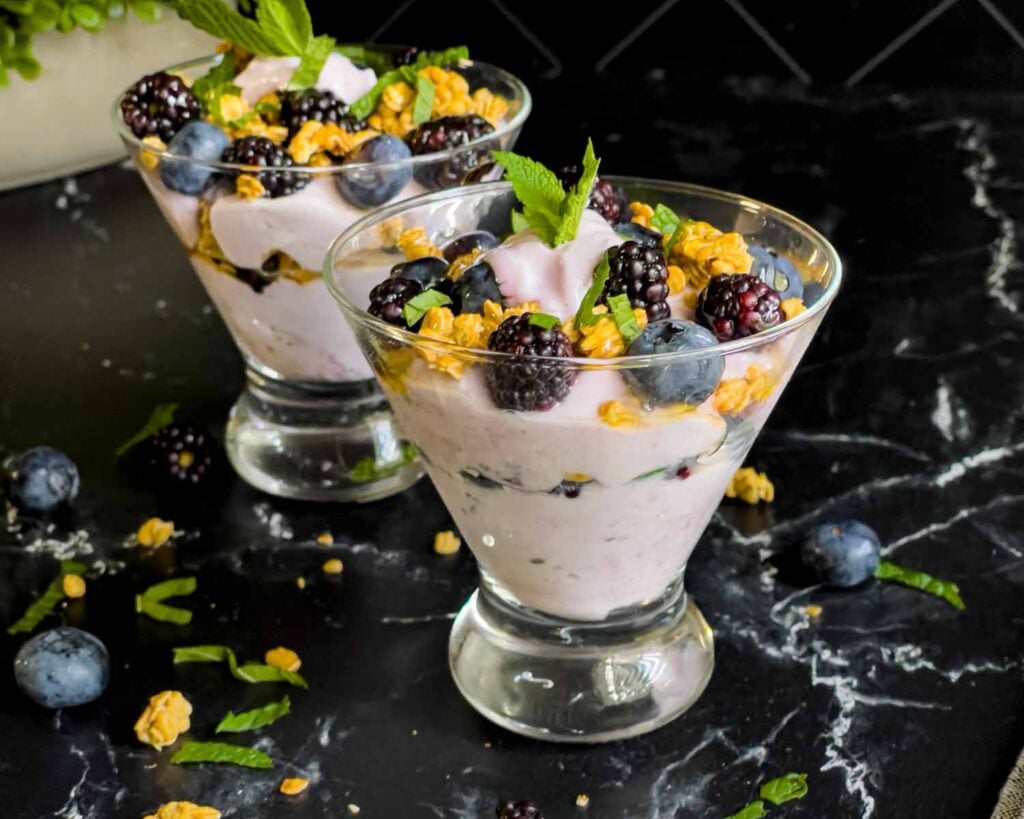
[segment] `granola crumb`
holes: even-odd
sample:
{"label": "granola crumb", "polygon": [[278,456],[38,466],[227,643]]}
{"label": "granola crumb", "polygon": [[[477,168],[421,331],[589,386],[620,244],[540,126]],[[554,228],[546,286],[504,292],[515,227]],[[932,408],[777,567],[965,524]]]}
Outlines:
{"label": "granola crumb", "polygon": [[351,815],[355,815],[359,814],[361,810],[359,806],[353,803],[349,803],[347,806],[347,812]]}
{"label": "granola crumb", "polygon": [[143,819],[219,819],[222,815],[218,809],[212,807],[198,805],[194,803],[183,801],[176,801],[162,804],[154,814],[147,815]]}
{"label": "granola crumb", "polygon": [[803,313],[806,312],[807,308],[801,298],[797,297],[793,297],[781,301],[780,308],[786,320],[790,320]]}
{"label": "granola crumb", "polygon": [[154,150],[147,150],[144,148],[140,151],[139,160],[140,164],[147,170],[153,171],[158,167],[160,159],[156,152],[161,152],[166,150],[167,145],[157,136],[151,135],[143,138],[141,141],[144,145]]}
{"label": "granola crumb", "polygon": [[266,195],[266,189],[257,177],[249,174],[241,174],[237,177],[235,186],[237,194],[244,199],[251,199],[260,198]]}
{"label": "granola crumb", "polygon": [[266,651],[264,659],[267,665],[276,668],[287,671],[296,672],[300,670],[302,663],[297,653],[292,650],[282,646]]}
{"label": "granola crumb", "polygon": [[309,780],[301,777],[291,777],[283,779],[279,786],[279,791],[283,794],[290,796],[301,794],[309,787]]}
{"label": "granola crumb", "polygon": [[304,577],[300,576],[296,578],[295,583],[296,587],[300,590],[306,589],[306,581]]}
{"label": "granola crumb", "polygon": [[820,616],[823,610],[823,609],[820,605],[812,604],[805,607],[804,610],[808,617],[814,619]]}
{"label": "granola crumb", "polygon": [[584,808],[588,807],[590,803],[590,799],[588,795],[584,793],[581,793],[576,795],[575,804],[577,807]]}
{"label": "granola crumb", "polygon": [[322,569],[325,574],[334,575],[340,575],[344,568],[341,560],[337,558],[331,558],[324,562]]}
{"label": "granola crumb", "polygon": [[436,532],[433,545],[434,552],[439,555],[452,555],[459,551],[461,544],[461,539],[450,530]]}
{"label": "granola crumb", "polygon": [[64,576],[62,583],[62,588],[66,597],[74,599],[80,598],[84,596],[86,592],[86,583],[84,579],[77,575],[73,574],[68,574]]}
{"label": "granola crumb", "polygon": [[316,542],[321,545],[333,545],[335,541],[334,540],[333,535],[329,532],[323,532],[316,537]]}
{"label": "granola crumb", "polygon": [[725,496],[729,498],[738,498],[751,505],[755,505],[762,501],[770,503],[774,500],[775,492],[773,484],[764,472],[759,472],[752,467],[743,467],[736,472],[726,489]]}
{"label": "granola crumb", "polygon": [[140,742],[147,744],[158,750],[173,744],[181,733],[189,730],[192,706],[180,691],[168,690],[152,696],[148,704],[134,726],[135,733]]}
{"label": "granola crumb", "polygon": [[168,521],[153,517],[144,522],[137,531],[136,538],[139,545],[147,547],[158,547],[167,543],[175,532],[173,521]]}

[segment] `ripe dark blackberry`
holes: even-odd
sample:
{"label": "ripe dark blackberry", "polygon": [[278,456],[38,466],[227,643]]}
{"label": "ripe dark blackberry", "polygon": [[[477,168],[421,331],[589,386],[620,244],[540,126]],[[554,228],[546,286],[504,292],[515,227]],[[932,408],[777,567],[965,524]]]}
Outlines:
{"label": "ripe dark blackberry", "polygon": [[[597,177],[592,188],[587,207],[598,212],[611,224],[618,222],[622,213],[622,203],[614,188],[610,182]],[[579,181],[581,173],[580,167],[576,165],[562,167],[556,174],[564,187],[567,191]]]}
{"label": "ripe dark blackberry", "polygon": [[199,103],[185,84],[180,78],[165,72],[158,72],[143,77],[126,92],[120,104],[123,119],[137,138],[155,135],[167,143],[187,122],[201,118],[201,111]]}
{"label": "ripe dark blackberry", "polygon": [[567,397],[577,378],[577,373],[564,362],[537,359],[569,358],[573,354],[571,342],[558,326],[548,329],[530,323],[531,313],[527,312],[504,320],[487,341],[490,350],[512,354],[515,358],[488,365],[486,372],[487,383],[495,404],[500,408],[518,411],[548,411]]}
{"label": "ripe dark blackberry", "polygon": [[776,325],[782,321],[780,310],[781,299],[779,293],[757,276],[745,274],[720,274],[712,277],[698,298],[696,313],[698,321],[712,331],[721,342],[751,335]]}
{"label": "ripe dark blackberry", "polygon": [[534,801],[526,799],[521,800],[505,800],[501,801],[497,804],[495,814],[497,819],[543,819],[543,815]]}
{"label": "ripe dark blackberry", "polygon": [[396,277],[387,279],[374,287],[370,294],[370,304],[367,310],[370,314],[388,323],[404,328],[408,326],[402,315],[402,311],[408,301],[420,293],[423,289],[419,282],[405,278]]}
{"label": "ripe dark blackberry", "polygon": [[305,122],[312,120],[324,123],[332,123],[351,133],[365,128],[366,123],[349,114],[349,107],[329,90],[306,89],[301,91],[283,92],[281,96],[281,107],[278,122],[289,129],[289,135],[294,136]]}
{"label": "ripe dark blackberry", "polygon": [[[294,162],[283,147],[262,136],[246,136],[232,142],[221,157],[224,162],[261,168],[286,169],[294,166]],[[246,171],[257,178],[272,199],[293,194],[305,187],[310,181],[310,175],[299,173],[290,173],[286,170]]]}
{"label": "ripe dark blackberry", "polygon": [[[493,132],[495,127],[478,115],[447,116],[425,122],[418,126],[405,138],[413,155],[429,154],[458,148]],[[469,150],[461,150],[443,162],[428,163],[418,166],[414,173],[418,182],[428,188],[435,189],[445,188],[465,182],[467,175],[480,165],[488,163],[489,151],[497,145],[489,142]]]}
{"label": "ripe dark blackberry", "polygon": [[400,67],[414,63],[419,53],[419,49],[414,46],[399,50],[393,55],[392,60],[394,67]]}
{"label": "ripe dark blackberry", "polygon": [[645,308],[649,322],[670,317],[670,309],[666,301],[669,291],[667,282],[668,274],[665,258],[660,248],[645,246],[631,240],[609,250],[609,276],[605,288],[605,296],[624,294],[628,295],[632,308]]}
{"label": "ripe dark blackberry", "polygon": [[145,462],[155,477],[170,484],[189,486],[201,484],[214,471],[217,464],[217,450],[209,434],[203,429],[187,424],[171,423],[161,429],[146,441],[143,450]]}

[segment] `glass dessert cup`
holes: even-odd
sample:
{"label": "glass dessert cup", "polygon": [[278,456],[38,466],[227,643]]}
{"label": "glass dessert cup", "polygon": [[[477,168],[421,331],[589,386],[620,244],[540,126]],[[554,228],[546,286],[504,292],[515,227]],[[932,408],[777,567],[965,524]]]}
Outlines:
{"label": "glass dessert cup", "polygon": [[[423,225],[437,240],[480,229],[507,235],[516,200],[507,182],[441,192],[384,209],[350,228],[335,241],[325,262],[325,278],[385,391],[401,427],[420,450],[427,471],[480,566],[481,585],[461,611],[452,630],[449,649],[451,672],[462,694],[482,715],[514,732],[541,739],[576,742],[608,741],[644,734],[674,719],[697,700],[713,672],[713,633],[684,589],[683,576],[688,558],[812,338],[838,288],[842,266],[833,248],[817,232],[784,212],[742,197],[690,185],[606,176],[632,200],[664,203],[676,212],[739,233],[790,258],[806,282],[807,311],[758,334],[709,347],[648,356],[546,360],[576,373],[569,396],[547,412],[511,412],[494,406],[486,381],[518,360],[504,353],[461,347],[385,323],[368,314],[364,278],[383,280],[399,258],[383,239],[382,224]],[[679,378],[716,356],[725,367],[715,392],[699,406],[675,405],[647,410],[629,390],[628,379]]]}
{"label": "glass dessert cup", "polygon": [[[250,485],[276,496],[323,501],[372,501],[402,491],[423,475],[416,453],[399,430],[349,327],[338,315],[319,271],[331,239],[373,210],[376,205],[358,206],[340,193],[344,189],[388,189],[391,203],[431,190],[497,176],[488,151],[513,145],[532,107],[529,92],[517,78],[489,64],[467,60],[456,67],[472,88],[485,87],[509,101],[508,111],[495,131],[457,148],[388,162],[356,162],[318,167],[303,165],[275,169],[287,185],[306,183],[298,192],[274,198],[243,199],[232,187],[245,166],[172,155],[137,138],[123,122],[117,100],[112,111],[115,125],[150,193],[187,252],[191,264],[232,335],[246,366],[246,386],[229,414],[225,448],[235,469]],[[192,196],[170,189],[163,181],[163,171],[209,179],[201,193]],[[202,76],[222,58],[217,55],[165,69],[188,80]],[[368,280],[359,286],[368,292],[375,282]]]}

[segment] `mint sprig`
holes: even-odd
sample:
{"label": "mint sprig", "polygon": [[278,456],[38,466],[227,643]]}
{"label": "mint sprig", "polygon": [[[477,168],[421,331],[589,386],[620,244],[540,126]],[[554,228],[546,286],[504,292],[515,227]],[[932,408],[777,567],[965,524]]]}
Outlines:
{"label": "mint sprig", "polygon": [[315,86],[324,65],[334,46],[334,38],[325,35],[321,35],[310,40],[303,52],[299,64],[294,71],[287,85],[287,90],[300,90]]}
{"label": "mint sprig", "polygon": [[624,294],[619,294],[614,296],[609,296],[607,302],[616,325],[627,346],[643,332],[633,312],[628,296]]}
{"label": "mint sprig", "polygon": [[594,308],[603,292],[610,274],[609,254],[605,251],[594,271],[592,283],[582,300],[576,316],[575,323],[577,327],[588,326],[594,324],[599,320],[599,316],[594,312]]}
{"label": "mint sprig", "polygon": [[907,569],[886,561],[881,561],[875,571],[875,578],[885,581],[895,582],[927,593],[942,598],[951,605],[960,610],[965,608],[958,585],[954,582],[940,580],[922,571]]}
{"label": "mint sprig", "polygon": [[464,45],[434,52],[420,52],[412,64],[389,70],[380,75],[372,88],[350,106],[350,113],[360,119],[366,118],[376,110],[385,88],[397,82],[404,81],[416,89],[419,69],[430,66],[451,66],[469,58],[469,51]]}
{"label": "mint sprig", "polygon": [[254,748],[218,742],[185,741],[169,761],[174,765],[204,763],[228,764],[244,767],[263,769],[273,768],[273,761],[267,754]]}
{"label": "mint sprig", "polygon": [[561,221],[555,236],[554,245],[559,245],[574,238],[584,211],[587,205],[600,163],[595,154],[592,141],[588,139],[582,164],[582,170],[579,180],[566,195],[561,208]]}

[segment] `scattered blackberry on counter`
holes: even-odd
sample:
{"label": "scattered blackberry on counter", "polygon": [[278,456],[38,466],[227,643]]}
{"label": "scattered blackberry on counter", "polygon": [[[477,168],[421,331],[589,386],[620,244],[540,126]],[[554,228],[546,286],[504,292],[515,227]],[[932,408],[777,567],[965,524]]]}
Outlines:
{"label": "scattered blackberry on counter", "polygon": [[762,246],[754,244],[749,244],[747,249],[753,260],[750,272],[778,291],[781,300],[792,298],[801,298],[804,293],[804,285],[799,273],[793,264],[788,259]]}
{"label": "scattered blackberry on counter", "polygon": [[78,494],[80,483],[77,467],[69,457],[57,449],[46,446],[37,446],[9,457],[3,464],[3,476],[7,497],[20,510],[30,512],[48,512],[65,503],[72,501]]}
{"label": "scattered blackberry on counter", "polygon": [[477,231],[467,233],[452,240],[445,245],[442,250],[445,260],[451,263],[461,256],[471,253],[476,250],[488,250],[497,247],[500,243],[496,236],[487,231]]}
{"label": "scattered blackberry on counter", "polygon": [[[233,141],[223,153],[222,160],[230,163],[249,166],[255,166],[252,171],[243,171],[243,173],[250,173],[258,179],[271,199],[293,194],[305,187],[310,182],[311,176],[301,173],[288,173],[286,169],[294,166],[293,160],[283,148],[264,136],[246,136]],[[271,170],[257,170],[264,167]]]}
{"label": "scattered blackberry on counter", "polygon": [[644,308],[650,321],[668,318],[671,311],[666,301],[669,291],[667,282],[668,272],[664,256],[659,248],[644,246],[634,241],[627,241],[609,251],[609,275],[605,290],[605,296],[623,294],[628,296],[633,308]]}
{"label": "scattered blackberry on counter", "polygon": [[506,800],[500,801],[496,807],[495,815],[497,819],[543,819],[543,815],[534,801],[526,799],[521,800]]}
{"label": "scattered blackberry on counter", "polygon": [[[405,139],[413,155],[422,155],[445,151],[463,146],[479,138],[494,132],[494,127],[479,115],[447,116],[425,122],[415,128]],[[469,172],[479,164],[487,162],[491,148],[496,147],[493,143],[485,143],[472,150],[462,151],[443,162],[423,164],[414,171],[417,182],[430,189],[446,188],[462,183]]]}
{"label": "scattered blackberry on counter", "polygon": [[[655,405],[667,405],[681,403],[697,405],[706,400],[714,391],[721,379],[726,365],[721,355],[708,355],[694,360],[671,363],[654,363],[646,367],[622,370],[622,376],[639,397]],[[695,323],[679,319],[667,319],[649,323],[642,332],[628,347],[627,354],[631,356],[659,355],[693,349],[705,349],[715,347],[718,341],[712,332]]]}
{"label": "scattered blackberry on counter", "polygon": [[613,226],[616,233],[625,240],[632,240],[645,247],[661,248],[661,243],[662,235],[656,231],[634,222],[621,222]]}
{"label": "scattered blackberry on counter", "polygon": [[[622,203],[611,183],[597,176],[594,182],[588,202],[587,207],[601,214],[604,219],[611,224],[615,224],[619,219],[622,212]],[[581,174],[581,168],[576,165],[562,167],[556,174],[562,184],[563,188],[567,191],[579,181]]]}
{"label": "scattered blackberry on counter", "polygon": [[370,294],[370,304],[367,310],[370,314],[390,324],[403,328],[407,327],[402,311],[408,301],[424,290],[418,281],[400,277],[388,278],[373,288]]}
{"label": "scattered blackberry on counter", "polygon": [[137,138],[154,135],[168,143],[187,122],[200,119],[201,111],[199,103],[181,78],[164,72],[158,72],[144,77],[127,90],[120,104],[123,119]]}
{"label": "scattered blackberry on counter", "polygon": [[392,58],[393,66],[398,67],[408,65],[412,65],[416,60],[420,50],[416,46],[412,46],[400,50],[395,53]]}
{"label": "scattered blackberry on counter", "polygon": [[527,312],[504,320],[488,340],[488,348],[493,351],[508,353],[516,358],[487,365],[486,378],[493,400],[499,408],[517,411],[548,411],[567,397],[577,378],[577,373],[565,363],[545,359],[570,358],[573,354],[571,342],[558,326],[548,329],[530,323],[531,313]]}
{"label": "scattered blackberry on counter", "polygon": [[390,273],[391,277],[411,280],[419,284],[423,290],[433,289],[445,290],[445,286],[448,282],[447,276],[448,264],[444,259],[432,256],[428,256],[394,265]]}
{"label": "scattered blackberry on counter", "polygon": [[801,550],[801,562],[814,573],[816,579],[829,585],[847,587],[857,585],[873,576],[880,562],[880,541],[873,529],[861,522],[855,520],[823,522],[809,532]]}
{"label": "scattered blackberry on counter", "polygon": [[751,335],[779,324],[782,320],[780,309],[781,300],[778,292],[756,276],[747,274],[722,274],[712,277],[698,298],[696,313],[699,322],[713,331],[717,337],[722,342]]}
{"label": "scattered blackberry on counter", "polygon": [[154,476],[161,481],[173,486],[196,486],[205,482],[217,467],[218,451],[209,433],[197,426],[174,422],[163,427],[144,442],[140,450],[144,462]]}
{"label": "scattered blackberry on counter", "polygon": [[460,313],[478,313],[482,314],[485,301],[493,301],[500,304],[503,300],[493,269],[486,261],[480,261],[465,270],[454,285],[454,297],[456,298]]}
{"label": "scattered blackberry on counter", "polygon": [[294,136],[306,121],[314,120],[323,123],[334,123],[351,134],[366,127],[365,122],[349,114],[349,106],[328,90],[307,89],[300,91],[287,91],[280,94],[281,104],[279,122],[288,128],[290,136]]}

